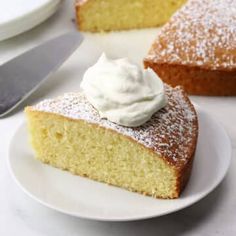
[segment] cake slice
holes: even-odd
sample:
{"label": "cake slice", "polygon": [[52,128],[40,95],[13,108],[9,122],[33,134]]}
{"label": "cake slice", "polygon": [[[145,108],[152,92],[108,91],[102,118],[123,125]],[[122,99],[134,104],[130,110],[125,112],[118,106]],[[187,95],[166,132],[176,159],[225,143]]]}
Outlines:
{"label": "cake slice", "polygon": [[103,31],[124,30],[136,28],[140,28],[153,27],[158,26],[166,22],[169,18],[186,0],[120,0],[77,0],[75,5],[76,7],[76,16],[79,30],[96,32],[97,31]]}
{"label": "cake slice", "polygon": [[144,61],[145,67],[150,67],[158,74],[163,81],[173,86],[180,85],[184,87],[185,91],[191,94],[202,95],[236,95],[236,4],[236,0],[189,0],[187,4],[173,16],[167,24],[162,28],[157,37]]}
{"label": "cake slice", "polygon": [[97,111],[88,101],[83,93],[69,93],[55,99],[45,100],[34,106],[27,107],[25,110],[27,117],[31,142],[38,160],[58,168],[69,171],[74,174],[87,177],[91,179],[99,181],[158,198],[177,198],[185,186],[190,176],[197,141],[198,129],[197,116],[193,106],[184,92],[180,87],[174,88],[165,85],[166,94],[168,101],[167,105],[153,115],[151,119],[141,126],[133,128],[118,125],[106,119],[101,119]]}

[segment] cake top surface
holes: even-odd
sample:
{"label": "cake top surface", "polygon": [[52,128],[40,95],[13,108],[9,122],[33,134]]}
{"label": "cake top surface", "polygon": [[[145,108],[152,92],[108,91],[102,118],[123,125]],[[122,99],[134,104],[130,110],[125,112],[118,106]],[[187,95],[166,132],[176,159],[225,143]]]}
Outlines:
{"label": "cake top surface", "polygon": [[83,93],[67,93],[60,97],[53,99],[47,99],[30,108],[33,110],[52,113],[54,113],[68,118],[75,119],[84,120],[115,131],[124,135],[151,149],[156,153],[161,155],[169,162],[181,167],[191,156],[192,152],[196,141],[198,129],[197,118],[195,111],[184,92],[180,87],[173,89],[166,85],[166,93],[168,100],[168,102],[166,106],[154,114],[150,120],[141,126],[133,128],[121,126],[111,122],[106,119],[101,119],[97,111],[87,100]]}
{"label": "cake top surface", "polygon": [[236,70],[236,0],[189,0],[187,4],[179,10],[161,30],[148,55],[145,60],[149,60],[160,63],[166,63],[195,66],[200,66],[207,69],[211,69]]}

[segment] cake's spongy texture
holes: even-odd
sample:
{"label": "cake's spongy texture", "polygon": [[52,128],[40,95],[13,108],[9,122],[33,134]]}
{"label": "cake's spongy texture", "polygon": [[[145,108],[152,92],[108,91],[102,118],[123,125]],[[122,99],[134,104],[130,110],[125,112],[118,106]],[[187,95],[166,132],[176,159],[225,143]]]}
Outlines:
{"label": "cake's spongy texture", "polygon": [[27,108],[26,112],[28,119],[28,125],[31,137],[31,142],[36,152],[37,158],[43,162],[71,172],[78,175],[86,177],[137,192],[161,198],[175,198],[179,196],[179,191],[177,188],[178,177],[174,168],[155,153],[129,138],[113,131],[85,121],[69,119],[55,114],[31,110],[31,108]]}
{"label": "cake's spongy texture", "polygon": [[187,1],[185,0],[119,0],[90,0],[84,1],[78,0],[76,6],[76,13],[78,25],[80,30],[87,31],[94,31],[92,32],[100,31],[123,30],[135,28],[140,28],[153,27],[161,25],[168,21],[171,15],[181,6]]}

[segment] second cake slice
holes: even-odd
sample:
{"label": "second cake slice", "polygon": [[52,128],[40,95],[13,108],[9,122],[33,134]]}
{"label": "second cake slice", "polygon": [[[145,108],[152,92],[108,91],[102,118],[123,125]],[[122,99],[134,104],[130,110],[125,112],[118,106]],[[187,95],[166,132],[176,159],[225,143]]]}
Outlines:
{"label": "second cake slice", "polygon": [[189,0],[187,4],[173,16],[169,22],[162,28],[144,61],[145,66],[151,68],[161,77],[163,81],[173,86],[182,85],[188,93],[199,95],[236,95],[236,4],[236,0]]}

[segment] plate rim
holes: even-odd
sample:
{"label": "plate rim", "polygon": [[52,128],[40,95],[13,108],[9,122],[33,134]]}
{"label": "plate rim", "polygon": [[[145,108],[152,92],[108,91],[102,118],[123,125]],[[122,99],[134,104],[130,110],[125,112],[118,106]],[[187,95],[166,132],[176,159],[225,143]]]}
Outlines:
{"label": "plate rim", "polygon": [[[185,205],[181,205],[180,207],[175,207],[174,209],[170,209],[166,211],[161,213],[149,214],[138,215],[137,217],[118,217],[108,218],[101,216],[102,217],[91,216],[83,214],[79,214],[78,212],[73,212],[64,210],[59,207],[44,201],[39,198],[32,193],[26,188],[20,182],[15,175],[12,167],[11,166],[11,160],[10,162],[11,157],[12,141],[17,133],[19,129],[26,125],[25,121],[21,122],[17,127],[11,139],[8,149],[7,164],[10,174],[14,181],[17,185],[24,193],[37,202],[44,206],[61,213],[71,216],[77,217],[83,219],[100,221],[115,222],[133,221],[149,219],[166,215],[179,211],[188,207],[202,200],[216,188],[222,181],[225,177],[228,172],[231,163],[232,157],[232,147],[231,140],[223,125],[217,120],[208,113],[207,111],[197,104],[192,102],[195,108],[197,113],[202,112],[206,114],[217,124],[217,128],[221,127],[221,131],[224,133],[225,139],[227,139],[229,150],[229,154],[225,168],[218,177],[212,186],[204,192],[200,194],[193,200],[189,202]],[[172,199],[173,201],[176,199]]]}
{"label": "plate rim", "polygon": [[[56,12],[63,0],[48,0],[48,1],[41,5],[41,6],[26,13],[18,16],[2,23],[0,23],[0,28],[4,28],[0,30],[0,41],[3,41],[10,38],[14,37],[27,31],[35,27],[47,19]],[[42,15],[35,20],[31,21],[29,19],[36,14]],[[30,22],[31,23],[26,23],[26,22]]]}

